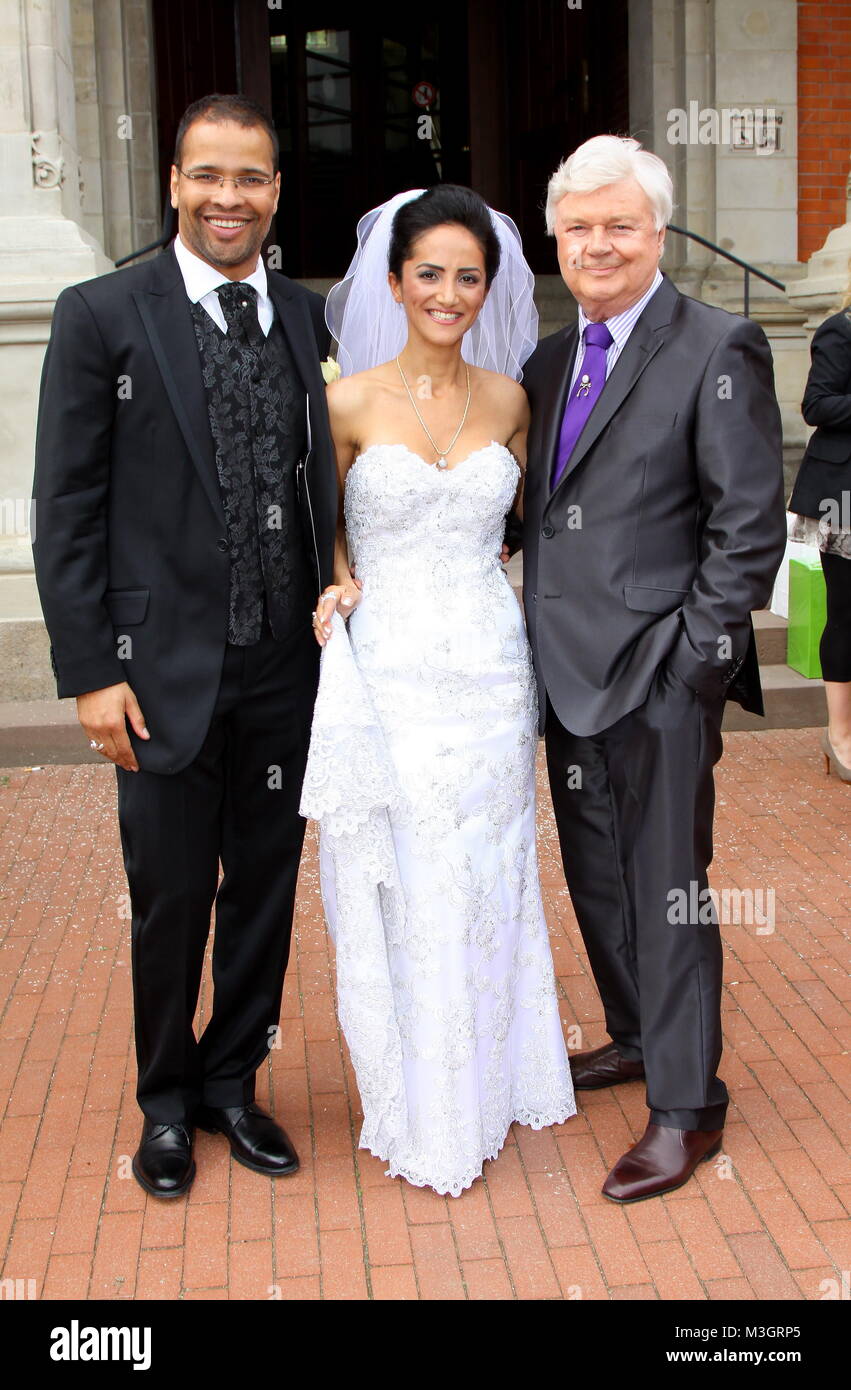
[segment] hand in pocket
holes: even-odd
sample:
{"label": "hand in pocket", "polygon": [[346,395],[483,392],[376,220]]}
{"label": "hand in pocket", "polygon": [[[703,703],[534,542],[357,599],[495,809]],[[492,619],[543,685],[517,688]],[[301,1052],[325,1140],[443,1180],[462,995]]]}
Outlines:
{"label": "hand in pocket", "polygon": [[673,728],[684,720],[698,699],[697,693],[685,681],[667,662],[663,662],[657,669],[643,709],[646,722],[651,728]]}

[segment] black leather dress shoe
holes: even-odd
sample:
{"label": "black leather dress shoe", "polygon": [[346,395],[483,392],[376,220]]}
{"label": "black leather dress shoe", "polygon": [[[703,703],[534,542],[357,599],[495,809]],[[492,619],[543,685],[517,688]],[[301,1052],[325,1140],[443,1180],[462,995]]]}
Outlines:
{"label": "black leather dress shoe", "polygon": [[282,1127],[255,1102],[243,1106],[218,1108],[202,1106],[196,1113],[195,1123],[207,1133],[224,1133],[229,1141],[234,1158],[249,1169],[271,1176],[290,1175],[299,1169],[299,1159],[290,1139]]}
{"label": "black leather dress shoe", "polygon": [[644,1067],[642,1061],[628,1061],[622,1058],[612,1042],[599,1048],[586,1052],[579,1053],[570,1058],[570,1066],[574,1089],[597,1089],[645,1077]]}
{"label": "black leather dress shoe", "polygon": [[162,1124],[145,1117],[140,1145],[132,1161],[132,1170],[139,1184],[151,1195],[166,1198],[178,1197],[187,1192],[195,1177],[196,1169],[192,1151],[194,1134],[192,1128],[181,1124]]}

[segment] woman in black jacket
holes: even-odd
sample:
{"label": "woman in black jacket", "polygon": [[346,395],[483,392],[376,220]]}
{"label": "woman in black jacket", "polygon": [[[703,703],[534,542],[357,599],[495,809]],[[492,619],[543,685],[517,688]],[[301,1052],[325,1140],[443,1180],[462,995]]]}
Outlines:
{"label": "woman in black jacket", "polygon": [[828,707],[828,727],[821,740],[828,774],[831,769],[843,780],[851,783],[851,306],[851,290],[842,309],[824,321],[815,332],[811,350],[812,362],[802,404],[804,420],[817,428],[809,441],[789,505],[798,516],[791,536],[818,545],[826,584],[827,618],[819,649]]}

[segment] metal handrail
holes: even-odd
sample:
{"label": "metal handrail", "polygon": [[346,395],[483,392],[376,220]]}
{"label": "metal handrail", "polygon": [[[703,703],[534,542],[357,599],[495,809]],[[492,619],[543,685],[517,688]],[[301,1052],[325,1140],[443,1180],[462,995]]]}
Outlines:
{"label": "metal handrail", "polygon": [[115,261],[116,269],[136,259],[153,251],[162,249],[172,240],[174,233],[174,209],[167,202],[163,217],[162,231],[158,240]]}
{"label": "metal handrail", "polygon": [[669,223],[667,229],[690,238],[744,269],[744,316],[749,318],[750,290],[750,274],[754,275],[766,282],[785,292],[786,285],[780,281],[700,235],[689,230]]}
{"label": "metal handrail", "polygon": [[158,240],[115,261],[115,269],[119,268],[138,258],[155,250],[162,249],[171,238],[161,236]]}

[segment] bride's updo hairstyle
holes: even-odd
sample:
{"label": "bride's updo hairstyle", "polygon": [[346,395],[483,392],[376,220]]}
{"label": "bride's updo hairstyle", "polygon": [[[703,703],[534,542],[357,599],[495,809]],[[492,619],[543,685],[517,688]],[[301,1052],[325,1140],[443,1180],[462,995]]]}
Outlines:
{"label": "bride's updo hairstyle", "polygon": [[421,196],[402,205],[394,215],[388,253],[388,269],[401,283],[403,263],[412,257],[414,244],[425,233],[438,226],[452,224],[463,227],[473,235],[481,247],[485,264],[486,288],[492,284],[500,265],[500,243],[487,205],[476,192],[464,186],[440,183],[425,191]]}

